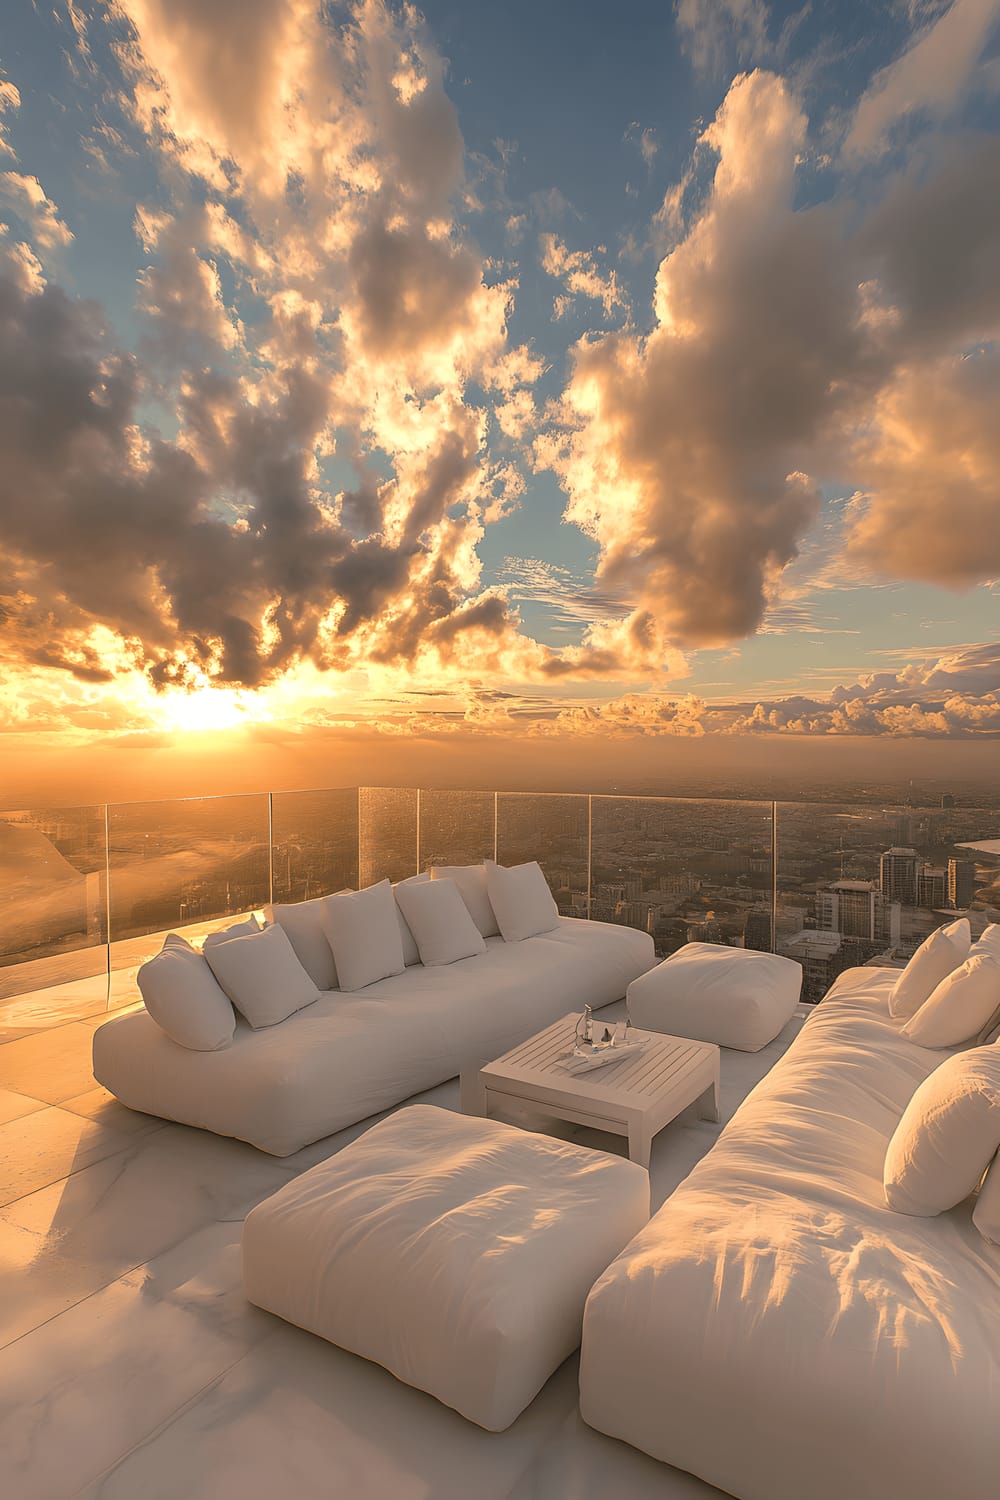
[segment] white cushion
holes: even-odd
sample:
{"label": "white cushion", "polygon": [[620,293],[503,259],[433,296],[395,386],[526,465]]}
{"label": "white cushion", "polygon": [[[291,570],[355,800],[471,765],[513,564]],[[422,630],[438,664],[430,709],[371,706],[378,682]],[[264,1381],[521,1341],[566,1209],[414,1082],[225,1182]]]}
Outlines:
{"label": "white cushion", "polygon": [[973,1212],[973,1221],[975,1226],[986,1240],[992,1244],[1000,1246],[1000,1168],[997,1164],[998,1158],[994,1157],[983,1180]]}
{"label": "white cushion", "polygon": [[899,977],[890,996],[889,1009],[892,1016],[908,1019],[923,1005],[940,982],[968,957],[971,944],[970,925],[965,917],[949,925],[938,928],[920,945]]}
{"label": "white cushion", "polygon": [[947,1048],[967,1042],[989,1024],[1000,1006],[1000,960],[985,952],[972,955],[939,983],[926,1002],[904,1025],[901,1033],[912,1041],[929,1048]]}
{"label": "white cushion", "polygon": [[[420,955],[416,942],[397,901],[397,917],[399,925],[405,966],[410,967],[420,962]],[[393,885],[393,893],[396,898],[400,886],[430,882],[430,872],[425,871]]]}
{"label": "white cushion", "polygon": [[161,952],[138,969],[137,983],[147,1011],[164,1033],[181,1046],[196,1051],[218,1051],[231,1045],[235,1033],[236,1019],[232,1004],[216,980],[206,959],[177,934],[169,934]]}
{"label": "white cushion", "polygon": [[205,937],[202,944],[202,951],[218,946],[231,940],[258,933],[262,928],[255,915],[251,914],[248,918],[229,927],[212,932]]}
{"label": "white cushion", "polygon": [[486,951],[486,941],[477,927],[455,883],[449,880],[436,879],[423,884],[403,884],[395,890],[396,899],[418,948],[421,963],[428,967],[452,963]]}
{"label": "white cushion", "polygon": [[1000,1143],[1000,1047],[992,1046],[962,1052],[947,1059],[917,1087],[889,1143],[885,1159],[883,1178],[886,1200],[893,1210],[912,1215],[931,1216],[953,1207],[975,1190]]}
{"label": "white cushion", "polygon": [[648,1218],[649,1176],[634,1163],[492,1121],[418,1104],[383,1120],[320,1165],[300,1175],[251,1211],[244,1224],[242,1246],[243,1282],[249,1301],[385,1368],[492,1432],[507,1428],[579,1342],[584,1301],[595,1278]]}
{"label": "white cushion", "polygon": [[297,903],[281,904],[268,904],[264,909],[267,922],[280,926],[287,936],[300,963],[320,991],[330,991],[339,987],[335,962],[323,922],[323,897]]}
{"label": "white cushion", "polygon": [[971,952],[977,953],[986,952],[991,954],[1000,959],[1000,924],[989,924],[973,945]]}
{"label": "white cushion", "polygon": [[479,931],[484,937],[497,936],[500,930],[488,891],[486,868],[484,864],[461,866],[433,866],[431,873],[433,880],[451,879],[455,884]]}
{"label": "white cushion", "polygon": [[539,864],[534,861],[512,867],[504,867],[488,860],[485,865],[488,895],[500,932],[506,942],[515,942],[553,930],[559,923],[558,909]]}
{"label": "white cushion", "polygon": [[789,1021],[798,1003],[803,978],[800,964],[778,955],[705,943],[689,943],[652,970],[630,983],[626,998],[629,1017],[637,1027],[715,1044],[753,1053],[771,1042]]}
{"label": "white cushion", "polygon": [[391,884],[387,879],[360,891],[331,896],[324,899],[323,921],[336,963],[340,990],[353,991],[374,982],[403,972],[405,967],[401,931]]}
{"label": "white cushion", "polygon": [[274,925],[251,934],[215,945],[206,951],[205,956],[215,976],[235,1006],[254,1029],[273,1026],[317,1000],[320,992],[299,961],[286,934],[280,926]]}

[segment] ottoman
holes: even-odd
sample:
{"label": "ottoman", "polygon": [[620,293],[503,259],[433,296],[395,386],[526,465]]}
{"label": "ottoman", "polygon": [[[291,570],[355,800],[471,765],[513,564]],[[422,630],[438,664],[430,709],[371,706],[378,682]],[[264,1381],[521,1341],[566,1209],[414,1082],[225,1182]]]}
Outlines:
{"label": "ottoman", "polygon": [[245,1222],[242,1243],[244,1287],[250,1302],[384,1367],[491,1432],[507,1428],[580,1342],[584,1304],[592,1284],[649,1218],[649,1182],[645,1169],[622,1159],[488,1120],[416,1104],[385,1119],[334,1156],[295,1179],[251,1211]]}
{"label": "ottoman", "polygon": [[690,943],[627,986],[627,1012],[634,1026],[755,1053],[774,1039],[794,1013],[801,989],[802,971],[799,963],[777,955],[707,943]]}

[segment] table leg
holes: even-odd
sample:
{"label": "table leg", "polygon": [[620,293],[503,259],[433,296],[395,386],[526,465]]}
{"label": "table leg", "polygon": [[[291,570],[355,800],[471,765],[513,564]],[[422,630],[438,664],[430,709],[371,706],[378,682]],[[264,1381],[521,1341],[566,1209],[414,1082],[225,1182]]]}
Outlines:
{"label": "table leg", "polygon": [[628,1130],[628,1154],[630,1160],[648,1169],[650,1161],[651,1145],[651,1136],[643,1127],[637,1126]]}
{"label": "table leg", "polygon": [[479,1067],[475,1066],[463,1071],[460,1076],[460,1109],[463,1114],[484,1117],[488,1114],[487,1105],[486,1090]]}
{"label": "table leg", "polygon": [[698,1101],[698,1110],[699,1118],[716,1122],[720,1121],[719,1090],[719,1085],[717,1079],[700,1097]]}

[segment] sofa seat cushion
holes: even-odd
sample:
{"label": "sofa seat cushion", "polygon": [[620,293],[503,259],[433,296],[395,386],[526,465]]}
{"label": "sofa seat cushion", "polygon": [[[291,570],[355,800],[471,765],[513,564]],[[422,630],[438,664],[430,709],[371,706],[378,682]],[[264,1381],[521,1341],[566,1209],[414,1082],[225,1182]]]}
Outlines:
{"label": "sofa seat cushion", "polygon": [[883,1500],[892,1494],[920,1500],[992,1494],[1000,1461],[995,1406],[1000,1373],[1000,1254],[974,1228],[968,1202],[933,1219],[908,1219],[888,1209],[881,1184],[886,1147],[913,1092],[943,1057],[902,1038],[887,1009],[896,971],[857,969],[843,974],[782,1059],[747,1098],[714,1147],[595,1286],[585,1315],[580,1400],[587,1422],[744,1500]]}
{"label": "sofa seat cushion", "polygon": [[649,1184],[645,1170],[631,1162],[490,1121],[418,1104],[394,1115],[251,1210],[243,1228],[243,1282],[249,1301],[376,1363],[493,1432],[507,1428],[579,1342],[584,1302],[595,1279],[648,1218]]}
{"label": "sofa seat cushion", "polygon": [[777,955],[701,942],[686,944],[665,961],[631,983],[627,996],[629,1016],[636,1027],[755,1053],[774,1040],[796,1011],[803,974],[799,963]]}
{"label": "sofa seat cushion", "polygon": [[213,1054],[192,1053],[173,1042],[142,1012],[114,1018],[94,1032],[94,1076],[128,1107],[245,1140],[277,1155],[286,1155],[495,1057],[569,1010],[603,1006],[623,996],[630,981],[656,961],[649,935],[621,926],[564,918],[552,932],[517,945],[490,938],[486,953],[429,970],[419,965],[353,993],[332,992],[277,1026],[256,1032],[239,1022],[232,1046]]}

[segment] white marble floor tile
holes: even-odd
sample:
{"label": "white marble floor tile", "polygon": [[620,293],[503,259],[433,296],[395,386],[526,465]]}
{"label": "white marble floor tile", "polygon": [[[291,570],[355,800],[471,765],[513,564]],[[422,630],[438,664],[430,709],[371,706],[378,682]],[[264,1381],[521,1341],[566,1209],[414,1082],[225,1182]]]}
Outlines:
{"label": "white marble floor tile", "polygon": [[19,1118],[46,1107],[45,1102],[17,1092],[0,1087],[0,1125]]}
{"label": "white marble floor tile", "polygon": [[128,1138],[120,1132],[86,1119],[82,1115],[55,1107],[46,1107],[10,1121],[0,1127],[0,1207],[118,1152],[128,1145]]}
{"label": "white marble floor tile", "polygon": [[269,1332],[267,1316],[245,1302],[239,1282],[239,1224],[219,1224],[201,1232],[46,1324],[0,1353],[0,1494],[23,1500],[65,1500],[153,1432]]}
{"label": "white marble floor tile", "polygon": [[[220,1221],[241,1223],[250,1206],[283,1184],[297,1169],[242,1144],[172,1124],[147,1136],[121,1137],[123,1149],[115,1155],[0,1210],[0,1346],[16,1339],[137,1266],[169,1250],[196,1231]],[[89,1123],[75,1116],[78,1126]]]}
{"label": "white marble floor tile", "polygon": [[72,1023],[9,1042],[0,1048],[0,1085],[56,1104],[94,1087],[91,1063],[91,1028],[82,1023]]}
{"label": "white marble floor tile", "polygon": [[145,1135],[164,1128],[169,1123],[158,1117],[144,1114],[124,1106],[104,1087],[98,1085],[76,1097],[62,1101],[60,1108],[78,1114],[128,1135]]}
{"label": "white marble floor tile", "polygon": [[[575,1405],[511,1490],[507,1500],[620,1500],[726,1500],[722,1492],[691,1475],[663,1464],[627,1444],[598,1433],[585,1423]],[[579,1362],[574,1358],[572,1363],[575,1375]]]}
{"label": "white marble floor tile", "polygon": [[85,1500],[264,1500],[288,1497],[302,1500],[506,1500],[514,1484],[576,1405],[577,1391],[573,1361],[559,1371],[516,1423],[503,1434],[488,1434],[431,1398],[398,1382],[384,1370],[272,1318],[273,1332],[171,1421],[80,1494]]}
{"label": "white marble floor tile", "polygon": [[0,1002],[0,1045],[40,1032],[63,1026],[81,1018],[106,1013],[107,1005],[106,983],[103,977],[97,981],[86,981],[81,984],[61,986]]}

